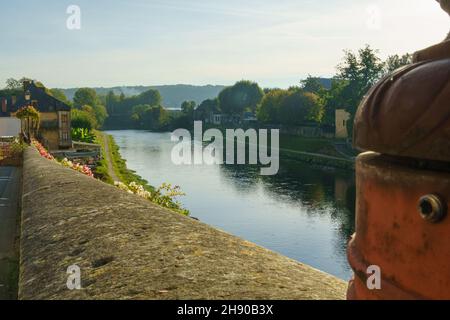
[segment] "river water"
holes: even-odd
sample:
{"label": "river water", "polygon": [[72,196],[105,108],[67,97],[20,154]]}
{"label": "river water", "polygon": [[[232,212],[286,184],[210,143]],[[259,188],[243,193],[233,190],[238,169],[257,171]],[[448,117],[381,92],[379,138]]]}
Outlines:
{"label": "river water", "polygon": [[127,166],[156,187],[165,182],[180,186],[187,195],[179,199],[193,216],[208,224],[331,274],[348,281],[351,275],[346,256],[346,245],[354,229],[354,213],[355,191],[353,172],[341,170],[320,168],[304,163],[280,158],[280,171],[274,176],[261,176],[259,168],[251,165],[223,165],[219,166],[197,165],[174,165],[171,160],[171,150],[175,143],[171,141],[171,133],[157,133],[134,130],[107,131],[115,138],[123,158],[127,160]]}

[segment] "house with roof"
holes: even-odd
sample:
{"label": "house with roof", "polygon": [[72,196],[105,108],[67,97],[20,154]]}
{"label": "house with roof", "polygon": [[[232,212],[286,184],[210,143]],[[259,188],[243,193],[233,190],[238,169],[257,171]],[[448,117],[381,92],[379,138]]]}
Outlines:
{"label": "house with roof", "polygon": [[[25,81],[23,90],[16,90],[6,93],[0,93],[0,124],[3,118],[9,118],[22,107],[29,106],[33,106],[40,114],[39,139],[48,150],[54,150],[68,149],[72,148],[71,130],[71,107],[53,96],[49,90],[39,82],[31,81]],[[26,126],[26,122],[22,122],[22,129]]]}

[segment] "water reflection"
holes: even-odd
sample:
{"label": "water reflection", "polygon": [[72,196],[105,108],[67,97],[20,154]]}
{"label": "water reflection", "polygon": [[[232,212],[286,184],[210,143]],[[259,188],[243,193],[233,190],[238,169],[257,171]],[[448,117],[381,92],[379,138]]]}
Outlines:
{"label": "water reflection", "polygon": [[339,225],[339,239],[335,242],[336,250],[345,256],[347,243],[354,231],[355,227],[355,182],[354,175],[350,172],[343,170],[316,167],[295,161],[281,161],[280,170],[276,176],[261,176],[259,168],[255,166],[246,166],[222,165],[221,169],[226,183],[231,184],[240,192],[250,193],[255,191],[260,184],[264,189],[266,195],[277,201],[301,208],[308,217],[321,216],[328,216]]}
{"label": "water reflection", "polygon": [[260,167],[247,165],[195,166],[176,166],[170,161],[171,150],[174,144],[170,139],[170,134],[164,134],[128,130],[109,132],[114,136],[129,167],[153,184],[168,182],[179,185],[188,195],[181,201],[192,213],[192,215],[207,223],[329,273],[348,280],[351,275],[345,252],[348,240],[354,229],[354,213],[355,195],[354,176],[352,172],[319,168],[304,163],[281,159],[279,173],[274,176],[260,176]]}

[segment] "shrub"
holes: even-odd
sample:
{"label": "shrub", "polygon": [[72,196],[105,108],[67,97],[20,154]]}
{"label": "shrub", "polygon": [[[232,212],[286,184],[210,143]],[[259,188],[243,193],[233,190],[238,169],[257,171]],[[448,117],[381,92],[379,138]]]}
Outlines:
{"label": "shrub", "polygon": [[91,131],[85,128],[72,128],[71,132],[73,141],[76,141],[88,143],[94,143],[95,139],[95,134]]}

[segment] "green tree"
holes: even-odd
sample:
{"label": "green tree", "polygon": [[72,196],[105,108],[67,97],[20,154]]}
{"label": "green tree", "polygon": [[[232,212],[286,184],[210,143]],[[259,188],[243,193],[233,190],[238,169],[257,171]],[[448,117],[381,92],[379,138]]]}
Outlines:
{"label": "green tree", "polygon": [[169,117],[166,111],[163,107],[160,106],[142,105],[133,106],[131,118],[135,123],[137,127],[143,129],[160,130],[164,129],[168,125],[168,121]]}
{"label": "green tree", "polygon": [[321,104],[318,96],[310,92],[306,92],[299,88],[288,90],[287,95],[281,102],[278,115],[280,124],[291,125],[301,125],[310,122],[321,122],[323,115],[323,105]]}
{"label": "green tree", "polygon": [[97,123],[97,127],[101,127],[108,116],[105,106],[101,104],[101,102],[94,89],[88,88],[81,88],[76,91],[73,99],[74,103],[74,107],[80,109],[84,106],[88,106],[93,109],[88,111],[95,117]]}
{"label": "green tree", "polygon": [[162,104],[162,98],[158,90],[152,89],[150,89],[142,93],[137,96],[137,99],[140,104],[146,104],[152,106],[158,106]]}
{"label": "green tree", "polygon": [[205,100],[196,108],[195,113],[195,119],[198,120],[205,120],[212,113],[219,112],[220,110],[219,106],[219,102],[217,98],[213,99],[209,99]]}
{"label": "green tree", "polygon": [[196,106],[196,102],[194,101],[184,101],[181,106],[181,109],[182,113],[186,115],[189,119],[193,119],[194,109],[195,111]]}
{"label": "green tree", "polygon": [[325,89],[321,82],[320,83],[320,78],[314,77],[310,75],[307,75],[309,76],[305,79],[301,81],[301,87],[304,91],[313,93],[317,94],[323,90]]}
{"label": "green tree", "polygon": [[401,56],[397,54],[396,55],[392,55],[388,57],[386,61],[385,60],[384,74],[389,74],[398,69],[404,66],[411,64],[413,61],[413,55],[409,54],[405,54]]}
{"label": "green tree", "polygon": [[66,96],[63,90],[55,88],[51,89],[50,88],[50,92],[52,96],[61,101],[65,103],[70,106],[72,105],[72,103]]}
{"label": "green tree", "polygon": [[259,121],[266,123],[280,123],[280,118],[279,114],[281,105],[282,105],[284,100],[289,94],[288,90],[276,89],[267,91],[267,92],[262,100],[261,104],[257,108],[257,117]]}
{"label": "green tree", "polygon": [[304,92],[304,106],[307,110],[307,114],[305,118],[306,121],[310,122],[321,123],[324,117],[325,111],[325,107],[323,101],[317,94],[310,92]]}
{"label": "green tree", "polygon": [[246,111],[256,111],[257,106],[261,101],[264,95],[264,93],[257,83],[243,80],[238,82],[234,85],[226,88],[219,93],[219,104],[222,111],[227,114],[234,115],[239,115]]}
{"label": "green tree", "polygon": [[84,105],[88,105],[93,107],[99,103],[99,102],[96,91],[94,89],[90,88],[80,88],[75,92],[73,100],[74,104],[74,108],[75,107],[79,109]]}
{"label": "green tree", "polygon": [[357,108],[364,96],[375,83],[382,77],[385,67],[385,63],[377,56],[378,52],[367,45],[367,46],[359,50],[357,54],[350,51],[345,51],[344,62],[337,67],[338,73],[337,78],[346,82],[346,86],[342,88],[340,100],[346,102],[346,106],[342,106],[351,114],[351,120],[347,122],[349,132],[352,132],[353,128],[353,119]]}
{"label": "green tree", "polygon": [[111,89],[107,94],[105,99],[106,101],[105,102],[108,114],[112,114],[111,115],[115,114],[119,105],[120,99],[120,97],[114,94],[114,93]]}
{"label": "green tree", "polygon": [[85,109],[83,110],[73,108],[71,111],[71,124],[73,128],[80,128],[89,130],[89,131],[97,127],[97,123],[95,118],[93,114]]}
{"label": "green tree", "polygon": [[22,77],[21,79],[17,80],[13,78],[8,78],[6,81],[6,85],[5,89],[14,90],[23,90],[25,81],[31,81],[31,79],[27,77]]}
{"label": "green tree", "polygon": [[348,85],[347,81],[342,80],[338,79],[333,79],[330,90],[320,90],[319,94],[324,106],[324,115],[322,120],[322,124],[331,126],[335,126],[335,113],[336,109],[345,109],[349,102],[349,98],[346,94],[345,89]]}

